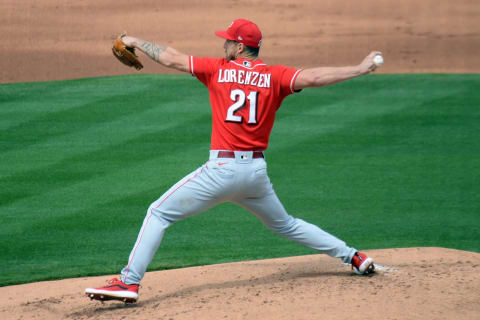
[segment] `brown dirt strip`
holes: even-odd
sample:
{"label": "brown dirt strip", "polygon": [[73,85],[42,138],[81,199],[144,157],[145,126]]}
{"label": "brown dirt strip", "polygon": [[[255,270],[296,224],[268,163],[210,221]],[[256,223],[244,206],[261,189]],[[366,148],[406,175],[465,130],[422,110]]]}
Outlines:
{"label": "brown dirt strip", "polygon": [[[377,72],[384,73],[480,73],[480,30],[478,26],[480,15],[480,2],[476,0],[443,1],[427,0],[378,1],[374,0],[357,1],[341,0],[305,0],[301,2],[282,0],[249,1],[227,0],[188,1],[184,0],[144,0],[132,2],[125,0],[81,0],[77,1],[45,0],[2,0],[0,15],[0,33],[2,37],[2,49],[0,53],[0,83],[55,80],[138,73],[120,64],[111,54],[111,44],[116,35],[126,30],[129,34],[170,46],[188,54],[203,56],[223,56],[223,40],[214,36],[214,31],[225,28],[236,18],[242,17],[255,21],[262,30],[264,38],[261,56],[268,64],[285,64],[294,67],[337,66],[358,64],[371,50],[383,51],[386,64]],[[146,67],[139,73],[173,73],[142,56]]]}
{"label": "brown dirt strip", "polygon": [[147,273],[142,283],[139,302],[133,305],[126,305],[116,301],[101,302],[91,300],[84,295],[85,288],[104,285],[109,276],[43,282],[0,288],[0,319],[176,319],[380,319],[477,319],[480,312],[480,254],[443,248],[410,248],[366,251],[376,260],[377,272],[372,276],[359,276],[352,273],[349,267],[325,255],[315,255],[214,265]]}

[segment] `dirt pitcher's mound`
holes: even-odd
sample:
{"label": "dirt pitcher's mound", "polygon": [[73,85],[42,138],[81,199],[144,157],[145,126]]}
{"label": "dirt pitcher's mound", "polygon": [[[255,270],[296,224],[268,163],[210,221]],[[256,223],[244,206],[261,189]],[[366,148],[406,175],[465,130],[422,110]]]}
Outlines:
{"label": "dirt pitcher's mound", "polygon": [[358,276],[336,260],[323,255],[317,255],[216,265],[147,273],[142,284],[139,303],[131,305],[111,301],[103,304],[97,301],[91,301],[83,294],[86,287],[103,285],[109,277],[84,278],[45,282],[0,288],[0,319],[7,319],[178,319],[400,319],[477,319],[480,314],[480,254],[441,248],[412,248],[368,251],[376,261],[377,273],[372,276]]}

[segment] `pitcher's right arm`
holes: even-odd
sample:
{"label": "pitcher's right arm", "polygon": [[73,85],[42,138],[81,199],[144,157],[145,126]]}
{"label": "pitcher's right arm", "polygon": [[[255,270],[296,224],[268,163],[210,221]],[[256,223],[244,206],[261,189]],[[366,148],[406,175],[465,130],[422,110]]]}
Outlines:
{"label": "pitcher's right arm", "polygon": [[381,53],[377,51],[373,51],[358,65],[354,66],[340,67],[321,67],[302,70],[295,81],[294,88],[295,91],[309,87],[321,87],[333,84],[367,74],[374,71],[377,67],[373,61],[373,58],[377,55],[381,55]]}

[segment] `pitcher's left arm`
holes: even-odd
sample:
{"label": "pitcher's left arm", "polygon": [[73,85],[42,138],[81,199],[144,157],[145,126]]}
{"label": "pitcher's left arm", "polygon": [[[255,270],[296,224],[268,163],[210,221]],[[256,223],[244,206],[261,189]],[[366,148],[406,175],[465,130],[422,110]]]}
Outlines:
{"label": "pitcher's left arm", "polygon": [[185,72],[189,72],[189,56],[173,48],[163,45],[158,45],[153,42],[149,42],[139,38],[128,36],[123,36],[122,39],[126,46],[137,48],[139,50],[156,62],[162,64],[163,66]]}

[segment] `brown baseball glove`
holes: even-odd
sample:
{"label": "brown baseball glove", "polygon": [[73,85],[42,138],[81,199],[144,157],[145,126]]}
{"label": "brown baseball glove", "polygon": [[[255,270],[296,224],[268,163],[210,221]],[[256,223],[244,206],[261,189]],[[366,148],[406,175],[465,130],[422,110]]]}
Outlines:
{"label": "brown baseball glove", "polygon": [[114,41],[112,49],[113,55],[120,61],[124,64],[131,67],[135,67],[137,70],[141,70],[143,67],[142,63],[139,61],[138,57],[135,53],[135,48],[131,47],[128,47],[123,43],[122,38],[125,34],[122,34]]}

